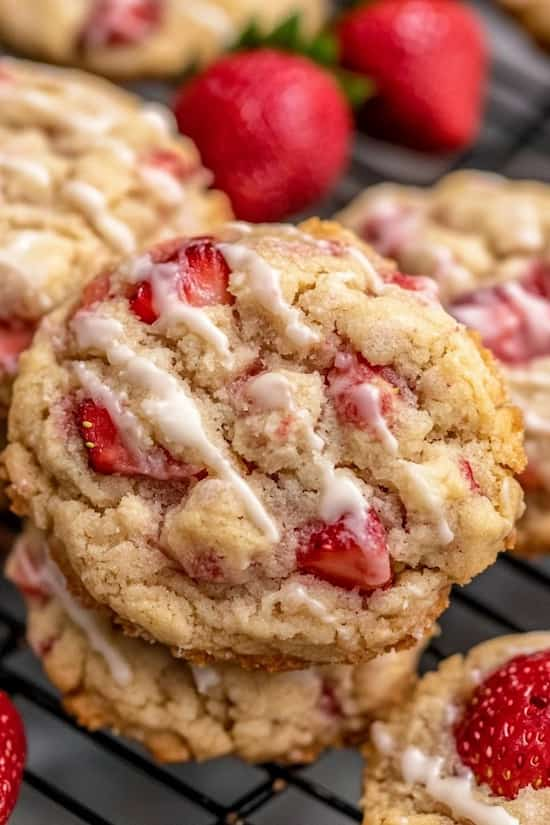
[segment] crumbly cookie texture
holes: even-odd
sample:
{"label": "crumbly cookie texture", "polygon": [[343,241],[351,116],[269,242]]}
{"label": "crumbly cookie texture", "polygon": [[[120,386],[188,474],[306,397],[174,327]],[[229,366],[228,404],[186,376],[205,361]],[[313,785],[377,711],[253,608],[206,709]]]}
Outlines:
{"label": "crumbly cookie texture", "polygon": [[250,761],[310,762],[326,747],[360,741],[368,724],[382,709],[403,700],[413,687],[417,661],[422,646],[388,654],[361,666],[335,665],[316,669],[276,674],[246,671],[234,665],[194,666],[173,658],[165,647],[126,637],[104,617],[84,608],[68,593],[61,572],[46,554],[39,531],[28,529],[17,543],[6,570],[25,596],[28,608],[28,639],[54,685],[60,690],[65,707],[81,724],[93,730],[107,726],[143,743],[158,760],[166,762],[208,759],[231,753]]}
{"label": "crumbly cookie texture", "polygon": [[476,647],[465,657],[455,656],[444,661],[436,672],[426,675],[418,684],[409,700],[398,708],[391,710],[386,721],[373,723],[366,753],[368,765],[363,803],[365,812],[364,825],[472,825],[536,825],[548,821],[550,810],[550,788],[525,787],[514,800],[494,795],[486,785],[479,785],[461,762],[455,743],[454,729],[478,685],[503,664],[519,655],[550,649],[550,633],[531,633],[494,639]]}
{"label": "crumbly cookie texture", "polygon": [[236,41],[243,30],[253,22],[266,34],[294,14],[299,15],[303,33],[309,35],[319,30],[327,14],[327,0],[277,0],[268,4],[255,0],[78,0],[40,0],[40,15],[36,15],[36,6],[27,0],[0,0],[0,35],[3,42],[27,55],[52,62],[79,66],[98,73],[118,78],[153,76],[163,77],[180,73],[194,65],[207,63]]}
{"label": "crumbly cookie texture", "polygon": [[519,22],[528,29],[531,34],[542,44],[547,47],[550,46],[550,8],[548,4],[545,0],[496,0],[503,8],[515,15]]}
{"label": "crumbly cookie texture", "polygon": [[[75,71],[61,70],[3,58],[0,63],[0,190],[2,201],[0,220],[0,415],[5,414],[20,352],[30,343],[36,322],[82,283],[112,261],[171,235],[206,232],[231,216],[225,195],[206,189],[209,178],[191,141],[178,136],[165,109],[147,104],[102,80]],[[51,21],[41,6],[40,27]]]}
{"label": "crumbly cookie texture", "polygon": [[511,387],[512,399],[524,412],[528,468],[521,478],[526,494],[527,511],[519,525],[517,551],[527,555],[550,551],[550,292],[550,187],[536,182],[513,181],[479,172],[461,172],[450,175],[430,190],[388,185],[375,186],[363,193],[338,217],[383,253],[392,256],[404,272],[431,276],[437,280],[443,299],[451,313],[461,321],[480,332],[483,342],[500,359]]}
{"label": "crumbly cookie texture", "polygon": [[48,317],[22,361],[22,370],[15,387],[5,459],[14,507],[47,532],[54,555],[75,588],[83,587],[93,602],[111,608],[127,631],[154,638],[189,660],[235,659],[247,665],[291,670],[308,663],[357,663],[422,637],[447,603],[450,584],[466,582],[492,562],[503,547],[513,542],[514,522],[523,509],[521,491],[512,474],[523,468],[521,416],[509,403],[492,357],[438,303],[430,286],[397,276],[392,266],[340,226],[313,220],[300,226],[228,224],[213,237],[168,242],[98,278],[79,297]]}

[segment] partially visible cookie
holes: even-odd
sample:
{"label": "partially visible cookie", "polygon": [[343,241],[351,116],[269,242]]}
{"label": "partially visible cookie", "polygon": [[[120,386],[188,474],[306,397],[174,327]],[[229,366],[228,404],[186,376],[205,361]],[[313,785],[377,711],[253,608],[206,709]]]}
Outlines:
{"label": "partially visible cookie", "polygon": [[542,44],[546,46],[550,46],[550,6],[547,0],[496,0],[500,5],[515,16],[522,25]]}
{"label": "partially visible cookie", "polygon": [[[79,72],[57,69],[4,58],[0,62],[0,195],[2,202],[0,217],[0,416],[5,414],[20,352],[31,342],[33,330],[40,318],[109,263],[152,242],[172,235],[206,232],[231,215],[227,201],[223,194],[207,190],[209,178],[191,141],[176,134],[167,111],[160,107],[148,105],[103,80]],[[50,22],[42,7],[39,16],[33,3],[34,12],[40,27]]]}
{"label": "partially visible cookie", "polygon": [[180,73],[194,65],[207,62],[236,41],[240,33],[253,22],[264,32],[269,32],[292,15],[298,14],[303,33],[308,36],[319,29],[327,13],[327,0],[274,0],[270,4],[257,0],[40,0],[40,11],[38,15],[35,0],[0,0],[0,37],[7,45],[33,57],[63,64],[76,65],[111,77],[124,78],[151,76],[163,77]]}
{"label": "partially visible cookie", "polygon": [[422,637],[446,605],[450,585],[467,582],[513,542],[515,518],[523,511],[521,491],[512,474],[524,467],[520,414],[509,402],[494,361],[414,278],[406,278],[340,225],[313,220],[299,226],[229,223],[208,238],[176,239],[130,258],[47,318],[24,357],[15,387],[5,459],[14,507],[47,531],[55,559],[93,602],[109,608],[129,632],[156,639],[190,661],[233,660],[251,667],[294,669],[312,664],[357,663]]}
{"label": "partially visible cookie", "polygon": [[363,803],[365,812],[364,825],[502,825],[541,825],[550,821],[550,725],[548,711],[550,700],[550,633],[530,633],[498,638],[474,647],[466,657],[454,656],[444,661],[436,672],[424,675],[407,702],[391,710],[386,721],[374,723],[366,752],[367,766]]}
{"label": "partially visible cookie", "polygon": [[65,708],[87,728],[109,727],[143,743],[160,762],[203,760],[231,753],[250,761],[306,762],[314,759],[323,748],[359,741],[368,724],[382,709],[403,700],[413,685],[420,647],[385,655],[359,667],[337,666],[278,674],[245,671],[230,665],[197,667],[173,658],[166,648],[126,637],[112,628],[106,618],[82,608],[67,591],[61,571],[46,557],[44,540],[39,532],[27,527],[8,562],[8,573],[25,596],[28,608],[28,639],[54,685],[60,690]]}
{"label": "partially visible cookie", "polygon": [[527,511],[519,526],[517,550],[525,555],[550,551],[550,365],[550,186],[530,181],[513,181],[479,172],[459,172],[446,177],[430,190],[386,184],[368,189],[338,216],[344,223],[354,229],[381,252],[395,258],[403,272],[434,277],[448,309],[457,318],[480,333],[484,344],[500,359],[510,383],[513,399],[524,412],[529,467],[521,478],[527,497]]}

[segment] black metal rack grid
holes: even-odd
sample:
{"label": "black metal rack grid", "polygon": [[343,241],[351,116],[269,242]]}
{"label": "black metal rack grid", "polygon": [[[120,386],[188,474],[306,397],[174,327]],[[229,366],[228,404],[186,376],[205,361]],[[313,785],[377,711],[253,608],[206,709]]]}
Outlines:
{"label": "black metal rack grid", "polygon": [[[358,805],[362,764],[356,751],[330,751],[313,765],[288,770],[274,765],[250,766],[230,757],[201,765],[157,766],[140,748],[106,733],[91,734],[76,727],[61,709],[55,693],[42,674],[38,663],[23,644],[24,614],[21,601],[9,584],[0,578],[0,686],[12,694],[24,718],[31,750],[20,800],[10,825],[238,825],[344,825],[362,820]],[[530,177],[550,182],[550,57],[539,51],[517,27],[494,8],[490,0],[478,0],[475,4],[487,20],[493,48],[493,70],[484,128],[477,144],[462,156],[426,157],[358,135],[351,167],[335,193],[314,211],[329,216],[363,187],[382,180],[428,185],[447,172],[458,167],[482,168],[516,177]],[[424,655],[422,669],[433,668],[442,657],[464,650],[485,639],[500,634],[550,628],[550,559],[527,562],[507,555],[465,589],[455,591],[452,604],[441,620],[442,632]],[[0,522],[0,547],[8,545],[17,527],[16,520],[5,516]],[[159,84],[139,85],[138,92],[160,100],[168,90]]]}

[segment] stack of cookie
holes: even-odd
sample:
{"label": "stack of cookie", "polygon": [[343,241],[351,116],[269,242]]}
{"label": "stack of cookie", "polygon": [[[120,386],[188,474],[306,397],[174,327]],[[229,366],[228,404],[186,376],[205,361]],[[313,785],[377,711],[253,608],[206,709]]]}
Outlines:
{"label": "stack of cookie", "polygon": [[0,167],[6,196],[1,289],[3,390],[9,414],[9,443],[3,455],[12,509],[29,521],[7,567],[29,605],[29,639],[72,714],[91,729],[106,724],[141,741],[161,760],[203,759],[231,751],[251,760],[306,761],[330,744],[355,741],[380,708],[400,699],[410,686],[418,650],[446,605],[452,584],[468,582],[513,541],[515,519],[522,513],[522,490],[512,476],[523,469],[521,422],[490,356],[440,305],[430,281],[407,277],[338,224],[311,221],[299,227],[231,222],[224,196],[210,190],[192,146],[172,135],[164,117],[107,85],[73,73],[39,69],[11,61],[1,65],[2,128],[6,134]]}

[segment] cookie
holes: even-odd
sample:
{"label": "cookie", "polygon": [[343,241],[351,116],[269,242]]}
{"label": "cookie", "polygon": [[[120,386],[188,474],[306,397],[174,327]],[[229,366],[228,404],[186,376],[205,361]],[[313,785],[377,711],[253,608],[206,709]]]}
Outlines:
{"label": "cookie", "polygon": [[66,589],[61,572],[47,556],[40,532],[28,528],[17,544],[6,569],[25,596],[28,608],[28,639],[54,685],[59,689],[65,708],[83,725],[93,730],[107,726],[143,743],[159,761],[167,762],[208,759],[232,753],[252,762],[277,761],[293,763],[312,761],[325,747],[354,743],[363,739],[368,724],[382,709],[402,700],[412,690],[420,647],[388,654],[358,667],[342,665],[279,674],[245,671],[234,665],[194,666],[173,658],[165,647],[126,637],[103,617],[81,607]]}
{"label": "cookie", "polygon": [[319,29],[327,13],[327,0],[277,0],[266,5],[258,0],[78,0],[40,0],[40,15],[33,0],[0,0],[0,36],[4,43],[28,55],[56,63],[75,65],[116,78],[175,75],[209,61],[238,40],[240,34],[253,22],[267,34],[293,15],[298,15],[303,34],[309,36]]}
{"label": "cookie", "polygon": [[373,723],[366,753],[368,764],[363,802],[365,811],[364,825],[503,825],[538,825],[550,819],[550,756],[547,706],[550,668],[550,633],[530,633],[498,638],[476,646],[466,657],[454,656],[444,661],[436,672],[424,676],[407,702],[392,710],[385,721]]}
{"label": "cookie", "polygon": [[393,185],[376,186],[364,193],[339,216],[345,224],[356,230],[382,253],[394,257],[404,272],[427,275],[437,279],[443,299],[451,313],[461,321],[480,332],[484,343],[501,361],[510,384],[513,401],[524,411],[528,468],[521,478],[526,494],[527,511],[519,526],[517,551],[526,555],[548,552],[550,548],[550,325],[550,187],[536,182],[513,181],[479,172],[459,172],[445,178],[433,188],[424,190]]}
{"label": "cookie", "polygon": [[[145,105],[132,96],[102,80],[74,71],[55,69],[3,58],[0,63],[0,190],[3,204],[0,219],[0,415],[5,415],[20,352],[29,344],[37,321],[84,281],[89,279],[110,262],[168,236],[207,231],[231,215],[225,196],[206,188],[210,178],[200,164],[198,153],[190,141],[177,135],[163,107]],[[48,18],[39,15],[41,26]]]}
{"label": "cookie", "polygon": [[502,7],[513,14],[524,27],[543,45],[547,47],[550,46],[550,7],[545,0],[496,0]]}
{"label": "cookie", "polygon": [[4,454],[15,509],[48,533],[53,554],[75,588],[82,587],[94,603],[109,607],[129,632],[155,639],[191,661],[234,659],[252,668],[295,669],[308,664],[356,663],[423,637],[446,604],[450,585],[466,582],[492,562],[503,547],[513,541],[514,520],[522,511],[521,489],[512,476],[524,466],[520,414],[508,401],[493,359],[433,298],[433,283],[403,278],[350,232],[315,219],[299,227],[230,223],[208,239],[176,240],[129,259],[48,318],[22,362],[9,421],[9,445]]}

